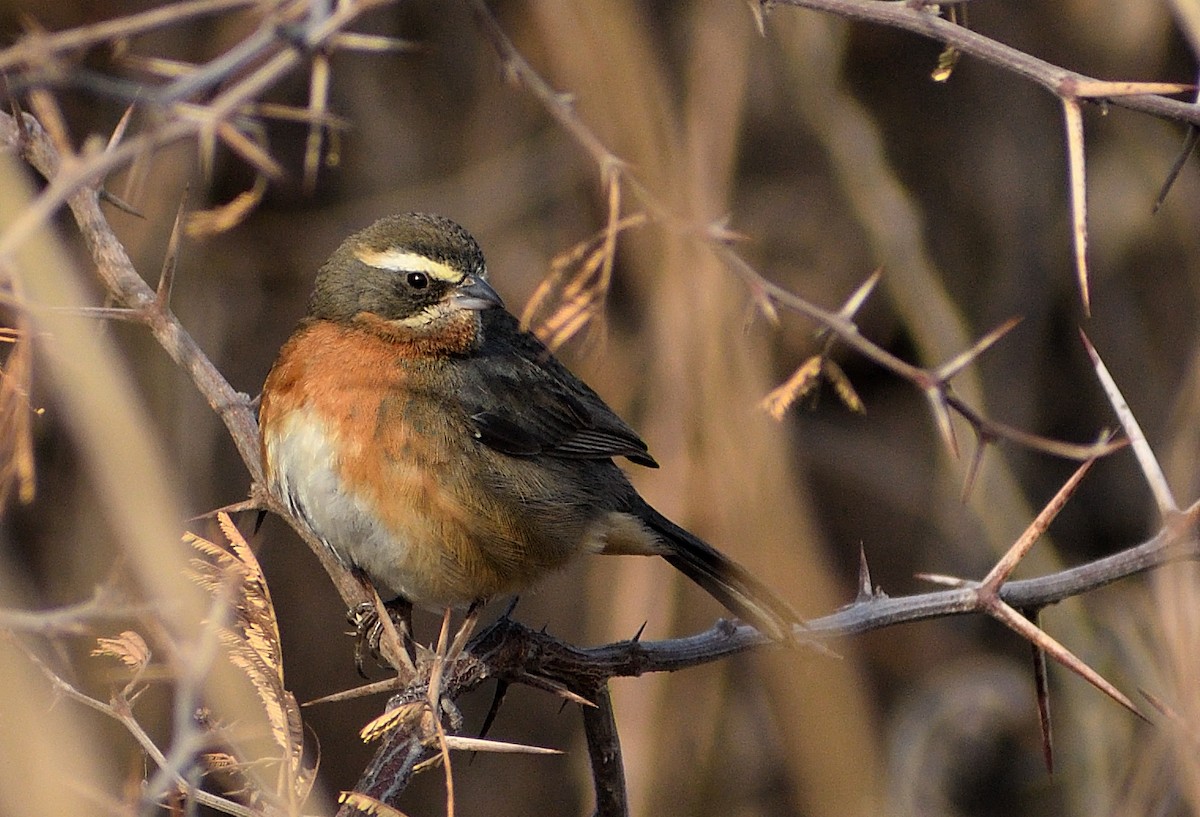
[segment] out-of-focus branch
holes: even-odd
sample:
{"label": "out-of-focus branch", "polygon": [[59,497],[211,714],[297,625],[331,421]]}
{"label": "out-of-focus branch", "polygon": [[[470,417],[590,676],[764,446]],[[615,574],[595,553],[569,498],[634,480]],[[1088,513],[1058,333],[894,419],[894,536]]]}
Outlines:
{"label": "out-of-focus branch", "polygon": [[[158,148],[186,139],[196,139],[209,162],[219,140],[263,173],[277,176],[279,168],[265,151],[260,150],[231,121],[242,112],[250,113],[265,92],[299,67],[313,51],[333,47],[347,27],[365,12],[395,0],[348,0],[333,5],[282,2],[264,9],[264,22],[242,47],[238,60],[216,60],[217,72],[212,65],[196,67],[152,94],[162,100],[154,109],[158,119],[150,129],[102,151],[86,153],[80,161],[67,161],[30,208],[0,236],[0,256],[8,253],[82,187],[99,186],[107,174]],[[1,64],[13,50],[30,48],[29,43],[56,43],[52,35],[35,34],[0,55]],[[220,92],[202,104],[189,101],[192,96],[204,90],[217,80],[226,84]],[[49,52],[34,50],[45,60],[59,59],[59,51],[52,48]],[[156,26],[187,20],[188,14],[173,20],[156,21]],[[24,65],[34,58],[25,53],[18,61]]]}
{"label": "out-of-focus branch", "polygon": [[1179,83],[1112,81],[1096,79],[1052,64],[974,31],[941,16],[942,6],[922,0],[889,0],[885,2],[854,0],[759,0],[760,23],[765,12],[778,4],[820,11],[849,20],[874,23],[913,32],[940,42],[958,57],[965,55],[977,58],[1040,84],[1056,96],[1063,106],[1066,130],[1068,169],[1068,189],[1077,280],[1084,311],[1090,312],[1090,292],[1087,253],[1086,161],[1081,103],[1085,101],[1111,104],[1194,125],[1200,121],[1200,106],[1164,96],[1190,91],[1194,86]]}
{"label": "out-of-focus branch", "polygon": [[[260,487],[263,477],[260,457],[258,428],[249,397],[234,390],[170,309],[139,275],[100,207],[99,188],[95,183],[80,186],[66,199],[107,291],[117,305],[132,319],[144,324],[173,361],[191,377],[196,388],[224,423],[253,481],[256,503],[289,520],[319,559],[349,607],[369,600],[363,588],[320,542]],[[34,117],[23,113],[21,124],[11,115],[0,111],[0,143],[19,152],[26,161],[54,184],[61,162],[56,146]],[[25,304],[35,311],[37,304]]]}
{"label": "out-of-focus branch", "polygon": [[16,68],[36,67],[45,63],[48,57],[120,38],[127,38],[201,17],[214,15],[238,9],[262,5],[260,0],[193,0],[172,4],[148,11],[94,24],[52,33],[32,32],[16,44],[0,53],[0,71],[10,72]]}
{"label": "out-of-focus branch", "polygon": [[1053,64],[939,16],[937,4],[909,0],[762,0],[759,4],[766,12],[777,6],[787,6],[818,11],[848,20],[877,24],[918,34],[952,47],[966,56],[971,56],[1037,83],[1061,99],[1090,99],[1180,122],[1200,124],[1200,105],[1162,96],[1163,92],[1182,93],[1187,87],[1154,83],[1107,82]]}
{"label": "out-of-focus branch", "polygon": [[85,633],[98,622],[124,619],[148,613],[152,609],[147,605],[133,604],[123,601],[110,587],[102,585],[97,588],[92,597],[84,601],[62,607],[32,611],[0,608],[0,631],[27,633],[45,636],[68,635],[79,635]]}
{"label": "out-of-focus branch", "polygon": [[[610,202],[619,201],[617,192],[622,184],[632,192],[634,200],[658,222],[704,244],[741,278],[762,310],[773,317],[778,306],[802,314],[863,356],[914,385],[927,396],[937,424],[952,451],[958,452],[949,421],[950,411],[959,414],[974,429],[980,445],[975,460],[976,464],[987,444],[1001,439],[1055,456],[1083,460],[1113,451],[1124,443],[1076,444],[1042,437],[991,419],[950,390],[951,377],[996,340],[990,334],[973,349],[956,356],[957,365],[928,370],[905,362],[861,334],[853,318],[854,310],[834,312],[816,305],[765,278],[733,248],[734,234],[723,224],[698,224],[674,212],[613,152],[576,111],[569,95],[558,93],[517,50],[483,0],[467,0],[476,21],[495,50],[507,76],[529,92],[590,156],[610,193]],[[607,236],[613,239],[620,229],[642,219],[622,215],[619,208],[610,210]],[[1070,88],[1093,88],[1099,82],[1041,62],[1058,76],[1073,78]],[[777,389],[769,399],[779,415],[791,400],[780,400]],[[908,12],[933,19],[942,25],[960,29],[955,24],[936,18],[932,11]],[[907,2],[872,2],[870,6],[908,6]],[[568,312],[576,306],[567,302],[560,311]],[[561,331],[546,340],[562,341]],[[602,301],[604,292],[594,295],[592,301]],[[583,321],[571,324],[578,330]],[[840,4],[857,7],[859,3]]]}
{"label": "out-of-focus branch", "polygon": [[[97,185],[80,185],[67,200],[107,291],[121,308],[126,309],[147,325],[157,341],[174,361],[191,376],[198,390],[225,424],[252,477],[256,482],[261,480],[257,427],[247,396],[234,391],[187,331],[169,310],[159,308],[155,292],[142,279],[101,210]],[[61,163],[58,151],[36,118],[25,113],[22,124],[9,114],[0,112],[0,144],[19,151],[25,160],[52,183],[57,177]]]}

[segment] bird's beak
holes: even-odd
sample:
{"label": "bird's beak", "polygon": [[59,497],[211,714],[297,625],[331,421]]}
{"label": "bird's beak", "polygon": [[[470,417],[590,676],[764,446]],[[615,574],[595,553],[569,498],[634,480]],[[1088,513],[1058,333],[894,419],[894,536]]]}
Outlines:
{"label": "bird's beak", "polygon": [[449,301],[452,306],[462,309],[480,311],[492,308],[503,308],[504,304],[499,294],[481,277],[474,275],[469,275],[450,293]]}

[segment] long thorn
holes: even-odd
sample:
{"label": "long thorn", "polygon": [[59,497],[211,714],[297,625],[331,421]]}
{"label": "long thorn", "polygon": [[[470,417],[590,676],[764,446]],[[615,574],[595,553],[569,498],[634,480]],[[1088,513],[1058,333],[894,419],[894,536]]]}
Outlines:
{"label": "long thorn", "polygon": [[1142,472],[1155,498],[1160,514],[1166,518],[1178,513],[1178,506],[1161,467],[1140,426],[1114,379],[1085,333],[1081,330],[1080,335],[1102,386],[1129,439]]}
{"label": "long thorn", "polygon": [[1071,651],[1013,608],[998,598],[992,603],[986,604],[984,608],[987,613],[1045,651],[1054,660],[1081,677],[1142,720],[1147,720],[1128,697],[1118,690],[1115,686],[1075,655]]}
{"label": "long thorn", "polygon": [[1004,583],[1020,561],[1038,540],[1074,493],[1084,477],[1097,460],[1093,458],[1082,463],[1038,514],[1016,541],[989,572],[981,582],[982,587],[995,591]]}
{"label": "long thorn", "polygon": [[1079,103],[1075,98],[1064,98],[1063,104],[1067,141],[1069,184],[1072,224],[1072,231],[1078,283],[1085,314],[1090,316],[1090,299],[1087,260],[1087,224],[1084,134],[1082,115]]}
{"label": "long thorn", "polygon": [[183,223],[187,200],[187,189],[181,198],[167,247],[156,292],[156,302],[160,309],[164,309],[169,306],[178,259]]}

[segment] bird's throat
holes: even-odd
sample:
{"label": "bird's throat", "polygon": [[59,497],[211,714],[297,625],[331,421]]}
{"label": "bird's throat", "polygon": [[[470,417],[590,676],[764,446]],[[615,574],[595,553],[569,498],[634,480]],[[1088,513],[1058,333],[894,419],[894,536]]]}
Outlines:
{"label": "bird's throat", "polygon": [[389,343],[398,345],[397,352],[409,356],[434,356],[467,354],[478,348],[481,335],[481,321],[479,313],[473,310],[451,308],[446,311],[428,314],[422,313],[420,318],[390,320],[371,313],[361,313],[355,317],[354,324]]}

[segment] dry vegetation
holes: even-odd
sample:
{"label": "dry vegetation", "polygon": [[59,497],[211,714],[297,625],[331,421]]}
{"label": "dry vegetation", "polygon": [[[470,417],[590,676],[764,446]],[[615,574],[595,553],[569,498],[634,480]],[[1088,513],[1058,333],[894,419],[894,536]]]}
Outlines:
{"label": "dry vegetation", "polygon": [[[580,2],[193,0],[169,6],[33,0],[0,6],[6,98],[0,138],[0,814],[145,814],[202,807],[233,814],[332,813],[339,790],[386,790],[369,766],[379,745],[435,761],[391,804],[409,814],[581,814],[694,814],[1200,814],[1200,597],[1196,497],[1200,495],[1200,192],[1193,159],[1161,193],[1200,119],[1193,82],[1200,17],[1195,1],[1025,4],[973,0],[950,9],[863,0]],[[496,286],[644,436],[664,468],[635,475],[648,500],[754,569],[812,620],[813,632],[835,651],[760,649],[753,631],[710,625],[722,611],[659,564],[640,559],[586,559],[523,597],[513,617],[485,633],[447,680],[466,722],[458,737],[430,716],[418,683],[371,746],[358,733],[385,708],[386,695],[297,707],[358,683],[342,612],[361,591],[274,515],[255,533],[255,511],[185,521],[259,493],[252,401],[279,346],[301,314],[315,269],[344,235],[387,213],[416,209],[448,214],[481,239]],[[514,680],[488,737],[566,751],[550,755],[441,753],[477,732],[491,702],[489,675]],[[1047,774],[1042,727],[1052,715],[1055,773]],[[439,622],[427,615],[416,626],[431,641]]]}

